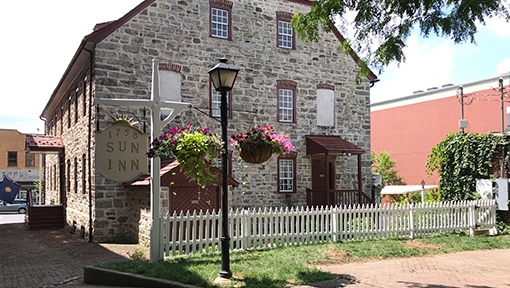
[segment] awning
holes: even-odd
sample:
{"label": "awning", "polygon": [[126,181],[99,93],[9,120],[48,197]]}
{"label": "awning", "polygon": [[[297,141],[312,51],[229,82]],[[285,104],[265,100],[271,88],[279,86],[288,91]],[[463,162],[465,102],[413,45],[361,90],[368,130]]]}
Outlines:
{"label": "awning", "polygon": [[31,135],[26,135],[26,148],[29,152],[44,153],[57,153],[63,151],[64,147],[62,139],[58,137],[46,135],[38,135],[35,134]]}
{"label": "awning", "polygon": [[364,154],[365,151],[361,148],[345,140],[339,136],[329,135],[305,135],[306,143],[306,151],[307,155],[328,153],[331,154],[348,154],[355,155]]}
{"label": "awning", "polygon": [[423,188],[424,191],[436,189],[438,188],[438,185],[426,185],[422,187],[421,185],[388,185],[390,186],[385,186],[381,191],[381,195],[388,195],[405,194],[410,193],[421,192]]}

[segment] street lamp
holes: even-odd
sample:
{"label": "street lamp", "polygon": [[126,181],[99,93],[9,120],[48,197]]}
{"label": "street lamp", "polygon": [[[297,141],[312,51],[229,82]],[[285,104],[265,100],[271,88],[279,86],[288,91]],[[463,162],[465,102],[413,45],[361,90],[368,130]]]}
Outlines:
{"label": "street lamp", "polygon": [[222,233],[220,238],[221,242],[221,269],[218,275],[223,278],[232,278],[232,273],[230,270],[229,247],[230,238],[228,228],[228,192],[227,175],[228,167],[227,168],[228,157],[227,150],[228,152],[227,126],[228,122],[227,111],[227,92],[231,90],[235,82],[238,73],[240,69],[233,65],[227,63],[227,59],[222,58],[219,63],[208,71],[210,78],[213,83],[215,90],[221,93],[221,100],[220,107],[223,148],[222,155]]}

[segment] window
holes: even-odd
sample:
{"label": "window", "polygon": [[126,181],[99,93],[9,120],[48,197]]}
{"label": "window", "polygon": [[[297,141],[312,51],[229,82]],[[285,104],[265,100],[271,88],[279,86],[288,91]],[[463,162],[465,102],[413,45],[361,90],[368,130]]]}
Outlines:
{"label": "window", "polygon": [[87,105],[87,96],[86,92],[87,86],[87,77],[85,77],[82,83],[82,87],[81,92],[82,90],[83,107],[82,115],[85,116],[87,113],[87,109],[86,111]]}
{"label": "window", "polygon": [[224,39],[231,40],[231,20],[232,2],[228,1],[220,0],[210,0],[210,37],[220,38]]}
{"label": "window", "polygon": [[277,99],[278,111],[277,116],[278,118],[278,122],[289,123],[295,123],[295,98],[297,83],[293,81],[285,80],[277,80]]}
{"label": "window", "polygon": [[[212,82],[210,82],[210,88],[211,86],[210,95],[210,116],[218,118],[222,117],[221,116],[221,93],[215,90],[214,86]],[[232,118],[232,113],[231,104],[232,94],[230,90],[227,94],[227,113],[229,119]]]}
{"label": "window", "polygon": [[62,106],[60,110],[60,119],[59,124],[60,122],[60,133],[56,135],[59,136],[63,134],[63,130],[64,114],[64,107]]}
{"label": "window", "polygon": [[289,49],[295,49],[295,43],[294,39],[295,39],[293,27],[292,29],[290,22],[293,15],[291,13],[278,11],[276,16],[277,22],[277,47]]}
{"label": "window", "polygon": [[71,126],[71,109],[72,99],[71,95],[69,95],[67,105],[67,128],[69,129]]}
{"label": "window", "polygon": [[71,179],[71,163],[69,159],[67,160],[67,164],[66,183],[66,191],[69,192],[70,192],[71,188],[70,185],[71,187],[70,177]]}
{"label": "window", "polygon": [[26,153],[25,156],[25,167],[35,167],[35,154],[31,153]]}
{"label": "window", "polygon": [[325,84],[317,84],[317,95],[316,102],[317,110],[316,112],[317,126],[326,127],[334,127],[335,123],[335,93],[333,85]]}
{"label": "window", "polygon": [[9,151],[8,154],[8,167],[17,167],[17,152],[15,151]]}
{"label": "window", "polygon": [[278,158],[278,193],[296,193],[296,183],[295,185],[296,173],[295,164],[296,157],[295,153],[290,155],[283,155]]}
{"label": "window", "polygon": [[87,166],[86,165],[87,163],[86,158],[86,154],[83,154],[82,157],[82,175],[81,173],[82,179],[82,193],[85,194],[87,189],[86,188],[86,180],[87,182],[86,175],[86,170]]}
{"label": "window", "polygon": [[78,191],[78,160],[75,156],[74,161],[74,168],[73,175],[74,173],[73,181],[74,179],[73,185],[74,193],[77,193]]}
{"label": "window", "polygon": [[79,88],[76,88],[74,98],[74,123],[77,123],[78,119],[78,112]]}
{"label": "window", "polygon": [[53,168],[52,171],[52,181],[51,179],[52,183],[52,188],[53,190],[57,189],[57,166],[55,163],[52,168]]}

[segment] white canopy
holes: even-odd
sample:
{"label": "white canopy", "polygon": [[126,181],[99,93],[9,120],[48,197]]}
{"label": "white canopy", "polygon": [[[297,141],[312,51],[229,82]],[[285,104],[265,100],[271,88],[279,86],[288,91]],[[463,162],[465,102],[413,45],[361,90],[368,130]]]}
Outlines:
{"label": "white canopy", "polygon": [[421,185],[391,185],[387,186],[384,186],[382,190],[381,191],[381,195],[385,195],[402,194],[418,192],[430,190],[438,188],[438,185],[426,185],[422,187]]}

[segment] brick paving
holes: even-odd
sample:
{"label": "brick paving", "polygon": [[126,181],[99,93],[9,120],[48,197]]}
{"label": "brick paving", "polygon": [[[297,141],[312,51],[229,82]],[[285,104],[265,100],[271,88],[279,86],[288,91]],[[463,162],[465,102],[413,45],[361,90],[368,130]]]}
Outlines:
{"label": "brick paving", "polygon": [[[127,259],[129,254],[141,247],[137,245],[122,245],[90,243],[85,240],[74,237],[64,229],[54,230],[27,230],[24,224],[0,224],[0,287],[5,288],[32,287],[36,288],[57,287],[100,287],[83,284],[83,268],[87,265],[92,265],[105,262]],[[336,280],[297,286],[292,288],[372,287],[451,288],[457,287],[488,288],[510,287],[510,248],[500,250],[474,251],[418,257],[343,264],[330,264],[319,268],[328,271],[338,276]]]}
{"label": "brick paving", "polygon": [[[83,270],[85,266],[112,261],[117,261],[129,258],[126,252],[115,252],[96,243],[77,238],[64,229],[52,230],[28,230],[23,223],[0,225],[0,287],[8,288],[29,287],[39,288],[52,287],[94,287],[87,285],[83,285]],[[126,248],[134,250],[134,245],[125,245]]]}
{"label": "brick paving", "polygon": [[354,263],[323,266],[319,269],[333,273],[337,276],[337,280],[330,281],[307,285],[294,286],[294,288],[313,288],[318,287],[322,288],[345,287],[401,287],[424,288],[440,287],[444,288],[463,287],[477,288],[502,287],[510,287],[510,249],[502,249],[500,250],[491,250],[469,251],[450,254],[442,254],[419,257],[392,259],[359,263]]}

